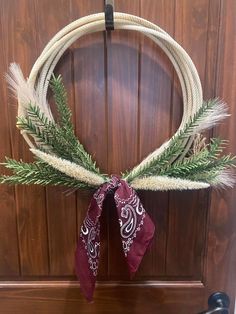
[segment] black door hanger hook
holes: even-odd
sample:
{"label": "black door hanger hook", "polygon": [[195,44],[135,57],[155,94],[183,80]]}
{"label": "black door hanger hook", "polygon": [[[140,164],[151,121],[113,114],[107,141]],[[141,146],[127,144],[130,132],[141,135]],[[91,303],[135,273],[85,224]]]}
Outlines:
{"label": "black door hanger hook", "polygon": [[114,29],[114,0],[106,0],[105,3],[105,26],[107,31],[115,30]]}

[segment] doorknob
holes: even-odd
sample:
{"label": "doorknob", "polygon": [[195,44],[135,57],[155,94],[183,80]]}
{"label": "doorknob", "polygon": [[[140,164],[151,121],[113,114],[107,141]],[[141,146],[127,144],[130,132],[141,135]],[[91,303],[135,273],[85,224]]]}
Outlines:
{"label": "doorknob", "polygon": [[198,314],[229,314],[229,310],[230,300],[227,294],[226,294],[222,292],[215,292],[209,297],[208,302],[208,306],[209,306],[208,310],[204,311]]}

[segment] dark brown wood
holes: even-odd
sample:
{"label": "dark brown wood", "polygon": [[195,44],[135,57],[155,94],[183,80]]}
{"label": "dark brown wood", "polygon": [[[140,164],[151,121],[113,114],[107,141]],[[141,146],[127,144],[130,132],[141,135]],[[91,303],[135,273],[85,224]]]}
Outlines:
{"label": "dark brown wood", "polygon": [[[230,313],[234,312],[235,289],[236,275],[235,268],[236,270],[236,228],[235,205],[235,199],[236,195],[235,190],[223,191],[219,192],[215,191],[212,195],[212,199],[209,210],[209,231],[207,237],[207,255],[205,273],[205,280],[211,291],[217,288],[227,293],[233,302],[230,306]],[[236,26],[235,20],[236,12],[236,5],[235,1],[231,0],[226,2],[221,2],[221,10],[219,19],[219,39],[217,60],[216,93],[220,97],[226,101],[230,109],[231,118],[225,123],[216,128],[214,132],[214,136],[218,136],[229,139],[229,147],[226,149],[234,154],[236,153],[236,139],[235,135],[236,113],[235,99],[236,95],[235,85],[236,79],[235,71],[236,67],[236,57],[234,53],[236,46],[235,36]]]}
{"label": "dark brown wood", "polygon": [[[50,275],[58,276],[65,275],[71,275],[74,270],[74,254],[76,243],[77,230],[76,219],[76,195],[73,193],[67,196],[65,193],[66,189],[58,187],[46,187],[46,194],[47,221],[48,233],[49,257],[49,267]],[[50,39],[58,30],[66,25],[71,20],[70,3],[63,1],[43,1],[38,1],[36,6],[37,14],[37,24],[40,25],[41,32],[37,34],[37,43],[39,51],[41,51]],[[56,73],[61,74],[67,90],[68,96],[68,102],[74,114],[74,109],[73,88],[71,83],[73,78],[72,65],[72,55],[70,49],[63,57],[61,61],[56,68]],[[61,8],[56,15],[54,13],[55,7],[58,6]],[[45,12],[47,10],[48,14],[45,17]],[[70,232],[66,232],[66,230],[70,230]]]}
{"label": "dark brown wood", "polygon": [[[21,274],[26,275],[42,275],[48,273],[48,250],[46,220],[45,192],[44,188],[32,186],[20,186],[16,188],[16,199],[17,218],[19,249],[21,270]],[[27,75],[37,55],[36,28],[36,14],[34,1],[23,0],[20,5],[18,1],[13,0],[9,2],[1,2],[1,20],[5,41],[4,46],[5,48],[6,64],[4,64],[4,72],[7,71],[9,63],[13,61],[21,63],[23,72]],[[15,126],[16,118],[16,112],[15,100],[11,97],[4,99],[3,104],[8,107],[10,126],[10,136],[8,140],[11,142],[13,157],[17,159],[32,160],[32,154],[30,154],[27,146]],[[10,246],[9,240],[10,236],[7,241]],[[13,242],[17,241],[13,237]]]}
{"label": "dark brown wood", "polygon": [[[168,275],[177,276],[187,276],[193,279],[201,280],[202,264],[202,259],[204,252],[204,245],[205,225],[207,206],[207,192],[190,191],[182,193],[176,192],[171,192],[169,200],[169,215],[167,251],[167,256],[166,271]],[[207,45],[209,8],[209,1],[200,0],[195,2],[183,1],[176,1],[175,14],[175,38],[184,48],[190,55],[199,73],[203,86],[205,79],[204,77],[205,73]],[[179,83],[173,90],[172,132],[178,127],[182,113],[182,105],[180,95]],[[186,224],[182,222],[187,221],[189,222]]]}
{"label": "dark brown wood", "polygon": [[[108,172],[112,174],[121,172],[133,166],[137,163],[138,145],[138,90],[139,82],[138,78],[139,72],[139,49],[138,34],[133,34],[120,29],[115,32],[110,33],[106,40],[107,62],[107,93],[108,123]],[[123,279],[128,277],[127,267],[124,260],[119,233],[119,226],[115,208],[114,207],[114,202],[108,202],[109,222],[109,267],[108,272],[109,278],[117,279],[121,275]],[[123,0],[116,3],[116,11],[121,12],[128,12],[132,14],[139,15],[139,1]]]}
{"label": "dark brown wood", "polygon": [[[140,161],[149,153],[166,141],[170,136],[172,100],[173,68],[168,58],[156,44],[148,38],[143,36],[141,40],[140,51],[140,66],[139,73],[140,73],[139,92],[139,153],[138,157]],[[148,277],[166,276],[166,258],[167,236],[168,214],[169,196],[169,192],[159,192],[155,193],[151,192],[140,193],[144,206],[148,211],[155,223],[156,227],[155,237],[153,243],[152,250],[145,257],[140,268],[139,276]],[[157,2],[143,0],[141,3],[141,16],[159,25],[173,36],[174,32],[174,23],[175,5],[173,1]]]}
{"label": "dark brown wood", "polygon": [[[81,296],[78,289],[74,284],[66,283],[62,284],[55,281],[55,284],[51,283],[34,286],[30,284],[27,285],[23,284],[21,288],[16,282],[17,287],[7,288],[1,288],[0,303],[6,314],[10,314],[14,312],[16,314],[28,313],[33,312],[37,314],[45,313],[46,314],[55,314],[59,313],[68,314],[84,313],[89,314],[96,313],[100,314],[107,313],[107,314],[114,313],[120,314],[127,313],[131,314],[136,313],[150,313],[187,314],[200,312],[201,308],[200,304],[203,288],[201,284],[197,283],[189,284],[185,282],[170,286],[166,283],[161,284],[160,290],[158,285],[146,284],[142,282],[138,285],[134,285],[111,282],[110,283],[98,285],[95,293],[96,301],[92,304],[88,304]],[[179,298],[179,295],[184,295],[184,303],[183,298]],[[147,302],[147,300],[155,300],[155,302]]]}
{"label": "dark brown wood", "polygon": [[[0,204],[1,202],[0,211],[0,250],[0,276],[15,275],[19,275],[19,254],[18,241],[16,217],[16,211],[15,188],[2,185],[0,187]],[[0,158],[2,162],[5,157],[11,155],[12,151],[12,148],[10,140],[9,115],[7,106],[3,105],[1,111],[2,120],[0,124],[1,143],[0,144]],[[0,63],[0,73],[4,74],[7,64],[7,53],[5,43],[2,39],[0,42],[0,52],[3,60]],[[3,103],[7,101],[7,97],[6,86],[3,75],[0,75],[0,98]],[[4,27],[2,19],[0,21],[0,38],[4,38]],[[11,246],[9,246],[9,233],[11,236]],[[2,6],[0,3],[0,10],[2,13]],[[1,170],[5,172],[1,166]]]}
{"label": "dark brown wood", "polygon": [[[4,314],[43,313],[57,314],[90,313],[132,313],[195,314],[207,308],[207,299],[212,292],[222,290],[231,296],[231,314],[233,312],[236,276],[236,215],[234,209],[235,198],[234,191],[219,193],[207,191],[193,192],[139,192],[140,198],[156,225],[156,234],[151,248],[147,253],[136,276],[131,282],[122,252],[117,218],[112,197],[106,200],[102,217],[102,245],[99,277],[94,304],[87,304],[81,295],[74,274],[74,254],[77,236],[91,197],[91,192],[80,191],[66,197],[61,187],[15,187],[0,186],[0,306]],[[92,154],[103,171],[110,174],[117,173],[133,166],[172,135],[180,123],[182,112],[181,92],[178,80],[168,59],[151,40],[136,32],[116,31],[109,33],[98,33],[83,37],[73,44],[60,61],[55,71],[62,74],[68,93],[69,104],[72,110],[77,135],[88,151]],[[220,96],[229,103],[232,116],[227,122],[214,130],[213,134],[230,139],[230,151],[236,153],[235,131],[236,115],[234,103],[236,79],[235,75],[236,61],[235,55],[236,5],[234,0],[188,0],[143,1],[115,1],[115,10],[141,16],[159,25],[175,37],[191,56],[199,72],[203,86],[205,98]],[[33,159],[15,126],[16,102],[10,95],[3,78],[10,62],[14,60],[22,66],[23,72],[27,76],[35,60],[49,39],[63,26],[76,19],[89,14],[103,11],[104,0],[94,1],[32,0],[10,1],[2,0],[0,4],[0,50],[2,57],[0,61],[0,88],[2,120],[0,127],[1,140],[0,157],[2,162],[5,155],[28,161]]]}
{"label": "dark brown wood", "polygon": [[[101,32],[81,37],[73,46],[73,86],[75,110],[75,118],[76,132],[79,138],[86,148],[91,154],[103,171],[107,172],[107,117],[105,67],[105,47],[104,34]],[[95,2],[89,1],[82,1],[71,0],[71,18],[74,20],[80,17],[98,12],[102,12],[104,1],[100,0]],[[108,253],[108,243],[106,215],[104,211],[101,227],[102,232],[101,237],[102,244],[101,249],[101,266],[99,269],[99,278],[107,278],[107,273],[108,263],[107,259]],[[91,192],[81,191],[77,191],[77,230],[79,231],[87,210],[91,196]]]}

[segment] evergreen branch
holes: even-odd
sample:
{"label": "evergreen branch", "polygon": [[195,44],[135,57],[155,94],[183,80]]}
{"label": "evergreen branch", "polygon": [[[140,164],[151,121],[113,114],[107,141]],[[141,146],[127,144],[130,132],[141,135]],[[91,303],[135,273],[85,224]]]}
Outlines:
{"label": "evergreen branch", "polygon": [[189,179],[195,181],[203,181],[209,183],[222,171],[230,167],[235,167],[235,157],[228,155],[220,156],[227,141],[217,138],[213,138],[210,143],[197,153],[190,156],[182,160],[174,162],[161,170],[159,175],[162,175],[171,177]]}
{"label": "evergreen branch", "polygon": [[13,171],[13,176],[4,176],[6,175],[0,177],[0,183],[15,184],[28,184],[51,185],[61,185],[74,188],[90,188],[91,186],[68,176],[64,174],[45,163],[41,161],[37,161],[33,163],[25,163],[21,161],[17,161],[13,159],[6,158],[6,162],[2,164],[7,168]]}
{"label": "evergreen branch", "polygon": [[235,167],[235,158],[230,155],[224,155],[226,156],[222,156],[220,159],[213,161],[215,162],[209,162],[208,164],[200,166],[198,169],[194,169],[197,170],[193,172],[186,175],[185,177],[188,179],[196,181],[203,181],[209,183],[213,183],[216,178],[221,172],[230,168]]}
{"label": "evergreen branch", "polygon": [[96,166],[96,162],[93,161],[91,155],[87,153],[82,144],[78,140],[75,135],[74,127],[71,120],[72,114],[70,109],[67,104],[68,103],[66,90],[63,83],[60,75],[57,77],[53,76],[51,82],[51,87],[53,91],[59,117],[59,120],[58,135],[62,137],[67,141],[67,145],[70,145],[69,149],[71,156],[71,160],[78,163],[78,157],[82,164],[85,168],[94,172],[95,173],[99,174],[100,172]]}
{"label": "evergreen branch", "polygon": [[[85,152],[81,144],[77,140],[75,136],[68,138],[68,133],[57,125],[51,122],[47,124],[47,120],[44,120],[42,113],[36,108],[30,112],[30,116],[25,118],[19,116],[17,124],[20,129],[27,131],[30,135],[34,137],[38,146],[43,150],[50,151],[54,153],[60,157],[76,163],[95,173],[99,174],[99,171],[96,167],[95,163],[93,163],[91,156]],[[40,114],[40,117],[38,117],[37,121],[35,120],[38,114]],[[34,115],[34,121],[31,120],[32,115]]]}
{"label": "evergreen branch", "polygon": [[166,168],[161,169],[160,173],[158,174],[162,175],[182,177],[188,175],[188,173],[192,173],[195,171],[201,171],[201,168],[204,168],[210,164],[215,163],[215,162],[219,156],[222,151],[226,141],[222,140],[218,138],[213,138],[210,143],[197,153],[193,154],[190,156],[179,161],[174,162],[173,164],[169,164]]}
{"label": "evergreen branch", "polygon": [[34,104],[30,103],[27,108],[27,112],[28,116],[32,122],[38,126],[44,127],[48,127],[54,125],[55,125],[55,123],[51,121],[47,118],[43,112],[41,112],[40,107]]}
{"label": "evergreen branch", "polygon": [[221,154],[228,143],[228,141],[227,140],[223,140],[219,138],[213,138],[210,140],[209,149],[209,158],[213,158],[214,159],[220,156],[220,154]]}
{"label": "evergreen branch", "polygon": [[[53,142],[52,136],[51,132],[48,132],[46,128],[43,128],[36,123],[29,117],[17,117],[17,124],[18,128],[25,131],[34,138],[37,143],[37,145],[47,146],[51,146]],[[51,127],[51,121],[50,123],[50,129]]]}
{"label": "evergreen branch", "polygon": [[[203,104],[195,114],[189,120],[185,125],[183,129],[175,136],[171,140],[169,146],[165,149],[161,155],[155,156],[146,163],[141,167],[136,167],[131,171],[122,176],[129,182],[130,182],[137,177],[140,177],[154,175],[159,175],[160,173],[164,173],[165,169],[171,167],[172,163],[183,151],[185,147],[185,140],[187,139],[201,130],[209,127],[208,117],[213,113],[214,118],[216,123],[220,118],[216,116],[214,107],[218,105],[218,99],[215,99],[204,102]],[[224,117],[224,109],[220,108],[222,112],[218,115]]]}
{"label": "evergreen branch", "polygon": [[197,181],[197,177],[198,179],[199,177],[202,182],[202,173],[218,173],[223,170],[229,167],[234,167],[235,165],[235,158],[230,155],[226,155],[216,160],[211,160],[206,158],[197,160],[193,161],[195,162],[190,162],[188,161],[176,166],[174,165],[168,170],[161,174],[162,175],[179,178],[184,178],[193,180]]}
{"label": "evergreen branch", "polygon": [[63,83],[62,82],[62,78],[60,74],[57,78],[54,74],[52,77],[50,86],[52,90],[54,95],[54,99],[56,104],[59,118],[59,125],[63,128],[69,130],[73,132],[73,125],[71,122],[72,113],[67,104],[68,102],[67,97],[67,93]]}
{"label": "evergreen branch", "polygon": [[40,149],[53,152],[60,157],[74,162],[97,174],[101,174],[95,163],[92,159],[91,155],[86,152],[83,146],[76,137],[71,119],[72,114],[67,104],[67,98],[66,91],[60,76],[57,78],[54,76],[51,83],[58,112],[59,118],[59,124],[49,121],[45,115],[41,111],[39,107],[33,104],[29,104],[27,111],[29,116],[26,118],[19,117],[17,123],[19,128],[26,131],[35,138],[36,142]]}

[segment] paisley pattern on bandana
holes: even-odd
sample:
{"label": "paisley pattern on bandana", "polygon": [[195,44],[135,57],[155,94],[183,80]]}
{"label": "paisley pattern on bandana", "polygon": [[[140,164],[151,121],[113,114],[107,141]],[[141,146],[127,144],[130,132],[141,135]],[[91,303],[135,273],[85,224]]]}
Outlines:
{"label": "paisley pattern on bandana", "polygon": [[108,193],[113,192],[116,206],[120,228],[120,233],[124,254],[131,274],[136,272],[138,268],[143,256],[153,237],[155,228],[153,223],[143,207],[139,198],[134,189],[129,186],[126,181],[122,180],[115,176],[113,176],[110,181],[102,185],[94,194],[92,199],[85,219],[82,225],[76,252],[76,272],[77,276],[80,281],[81,289],[84,294],[89,301],[92,301],[94,291],[99,262],[100,238],[100,224],[99,219],[102,212],[103,203]]}

